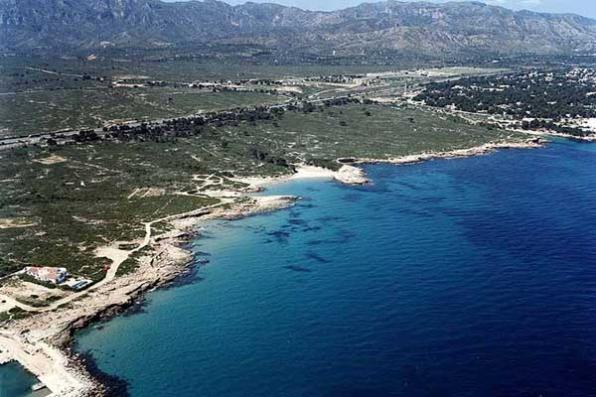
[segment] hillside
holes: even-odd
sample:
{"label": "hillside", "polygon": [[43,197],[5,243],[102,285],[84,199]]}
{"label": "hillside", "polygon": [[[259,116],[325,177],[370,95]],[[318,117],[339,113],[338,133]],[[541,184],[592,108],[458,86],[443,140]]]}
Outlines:
{"label": "hillside", "polygon": [[369,4],[332,12],[315,12],[271,4],[247,3],[236,7],[214,0],[167,3],[155,0],[0,0],[0,50],[37,49],[86,49],[109,46],[122,47],[157,48],[170,46],[248,44],[278,51],[332,55],[365,55],[369,53],[411,53],[430,55],[490,53],[495,54],[559,54],[593,51],[596,47],[596,21],[572,14],[558,15],[524,11],[516,12],[503,8],[473,2],[436,4],[391,1]]}

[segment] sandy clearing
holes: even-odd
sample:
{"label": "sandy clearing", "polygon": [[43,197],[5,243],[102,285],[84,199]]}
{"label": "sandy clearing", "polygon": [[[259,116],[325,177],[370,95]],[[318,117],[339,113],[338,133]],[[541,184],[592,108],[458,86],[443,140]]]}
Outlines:
{"label": "sandy clearing", "polygon": [[18,228],[22,228],[31,227],[36,225],[38,224],[34,222],[30,222],[25,219],[19,218],[0,218],[0,229]]}
{"label": "sandy clearing", "polygon": [[62,163],[67,161],[67,159],[61,156],[54,154],[47,157],[36,159],[32,161],[45,165],[50,165]]}

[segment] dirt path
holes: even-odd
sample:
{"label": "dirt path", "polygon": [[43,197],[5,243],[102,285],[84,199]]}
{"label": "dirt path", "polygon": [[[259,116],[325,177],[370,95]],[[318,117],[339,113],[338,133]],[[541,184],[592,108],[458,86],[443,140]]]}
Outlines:
{"label": "dirt path", "polygon": [[59,75],[75,77],[81,78],[84,76],[80,74],[79,74],[64,72],[58,72],[46,69],[40,68],[30,67],[26,67],[26,69],[40,72],[53,75]]}
{"label": "dirt path", "polygon": [[199,186],[197,186],[197,190],[201,191],[208,187],[219,186],[223,186],[224,182],[224,181],[223,177],[218,176],[214,174],[210,174],[205,177],[202,176],[204,175],[196,175],[192,178],[196,181],[201,180],[204,182]]}
{"label": "dirt path", "polygon": [[[67,370],[68,366],[67,358],[57,349],[44,342],[30,343],[26,340],[26,336],[13,334],[8,331],[0,331],[0,344],[3,354],[8,359],[13,359],[19,362],[32,373],[36,374],[41,382],[52,391],[52,396],[69,397],[79,396],[81,390],[89,389],[92,387],[84,377],[77,378],[77,374]],[[145,235],[141,244],[132,250],[127,251],[112,247],[104,247],[97,250],[98,255],[110,258],[113,262],[104,279],[82,292],[73,294],[58,301],[49,306],[38,308],[23,304],[11,298],[2,296],[0,297],[26,311],[39,313],[51,311],[82,297],[112,281],[115,277],[121,264],[125,261],[134,253],[142,249],[151,243],[152,230],[151,225],[162,220],[158,219],[154,221],[145,223]]]}
{"label": "dirt path", "polygon": [[[98,249],[97,254],[111,258],[113,262],[104,279],[86,290],[71,295],[49,306],[41,308],[33,307],[11,300],[16,305],[24,310],[35,313],[35,316],[45,316],[49,319],[53,319],[46,324],[42,322],[34,332],[23,332],[17,329],[0,329],[0,360],[4,362],[15,360],[22,364],[28,371],[36,375],[41,382],[52,392],[51,397],[79,397],[96,386],[87,374],[70,365],[68,356],[45,340],[63,331],[63,327],[76,319],[76,315],[68,309],[66,317],[57,317],[52,310],[87,295],[94,299],[103,301],[108,298],[105,291],[110,291],[115,302],[123,302],[130,293],[139,287],[133,284],[133,289],[124,289],[120,294],[110,290],[109,283],[118,284],[116,275],[121,264],[135,253],[152,244],[154,238],[152,226],[159,222],[203,216],[210,214],[214,208],[230,203],[232,200],[223,200],[218,203],[192,211],[180,214],[164,217],[147,222],[143,222],[145,234],[141,242],[132,250],[121,250],[115,244]],[[76,303],[73,311],[81,310],[80,306],[85,303]],[[102,303],[94,303],[98,308]],[[69,315],[74,317],[68,321]]]}
{"label": "dirt path", "polygon": [[136,248],[129,250],[122,250],[113,246],[100,247],[96,251],[97,257],[107,257],[113,262],[102,280],[94,284],[85,290],[70,295],[54,302],[50,305],[41,307],[37,307],[25,304],[7,296],[0,294],[0,300],[5,300],[7,304],[32,313],[41,313],[55,310],[62,306],[85,296],[90,292],[98,289],[114,280],[122,263],[131,257],[135,253],[150,245],[152,241],[152,225],[156,223],[173,220],[179,218],[195,215],[201,212],[222,206],[230,201],[223,200],[218,203],[192,211],[185,213],[163,217],[152,221],[143,223],[145,230],[145,235],[142,241]]}

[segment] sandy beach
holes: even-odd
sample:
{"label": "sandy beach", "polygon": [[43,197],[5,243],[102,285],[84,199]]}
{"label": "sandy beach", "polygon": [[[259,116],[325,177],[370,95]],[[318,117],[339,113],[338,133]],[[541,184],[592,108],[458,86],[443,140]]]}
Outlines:
{"label": "sandy beach", "polygon": [[[168,283],[183,273],[192,262],[191,253],[182,247],[188,237],[196,232],[201,223],[214,219],[236,219],[255,214],[273,211],[291,206],[298,198],[290,196],[251,196],[251,192],[259,191],[274,183],[300,179],[327,179],[354,185],[361,185],[369,182],[361,169],[353,165],[343,165],[336,171],[305,165],[297,165],[295,174],[274,178],[251,177],[234,179],[249,185],[247,189],[212,191],[214,197],[223,198],[220,204],[190,212],[145,223],[146,235],[133,250],[127,251],[120,249],[116,243],[98,249],[97,254],[112,259],[112,264],[107,277],[84,292],[44,308],[23,307],[32,312],[29,317],[12,322],[0,329],[0,363],[16,360],[48,387],[54,396],[103,396],[106,388],[91,376],[70,349],[73,332],[97,321],[108,318],[119,313],[142,298],[145,293]],[[534,148],[542,146],[543,142],[536,138],[523,142],[486,144],[478,147],[442,153],[426,153],[383,160],[375,159],[353,159],[353,164],[377,163],[408,164],[439,158],[455,158],[479,155],[506,148]],[[131,255],[150,245],[154,252],[141,257],[137,271],[115,278],[119,265]],[[153,235],[152,224],[161,221],[168,221],[175,229],[160,235]]]}
{"label": "sandy beach", "polygon": [[302,179],[332,179],[342,183],[354,185],[359,185],[368,183],[363,171],[360,168],[348,165],[344,165],[337,171],[330,170],[325,168],[308,165],[298,165],[294,174],[277,177],[252,177],[236,178],[233,180],[247,184],[254,190],[260,190],[272,184]]}

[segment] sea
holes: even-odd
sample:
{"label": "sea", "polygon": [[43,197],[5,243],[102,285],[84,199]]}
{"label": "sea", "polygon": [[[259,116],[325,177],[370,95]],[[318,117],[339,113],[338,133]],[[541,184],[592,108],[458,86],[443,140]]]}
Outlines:
{"label": "sea", "polygon": [[25,371],[25,369],[15,362],[12,362],[7,364],[0,366],[0,397],[25,397],[23,396],[31,397],[45,395],[45,392],[39,392],[33,393],[31,387],[38,382],[35,376]]}
{"label": "sea", "polygon": [[[204,225],[190,246],[197,259],[196,269],[172,286],[149,294],[141,308],[77,334],[75,349],[92,357],[100,371],[119,378],[128,386],[115,388],[114,395],[146,396],[357,397],[365,396],[462,397],[596,396],[596,145],[557,139],[542,149],[503,150],[489,155],[400,166],[376,164],[363,167],[373,184],[357,188],[326,180],[299,180],[271,186],[265,194],[293,194],[301,198],[293,208],[233,221],[214,221]],[[0,396],[22,396],[20,389],[7,386],[5,367],[0,372]]]}

